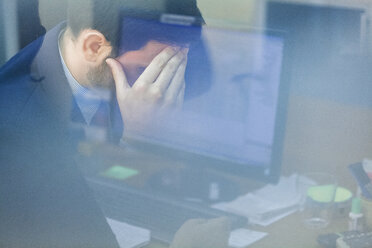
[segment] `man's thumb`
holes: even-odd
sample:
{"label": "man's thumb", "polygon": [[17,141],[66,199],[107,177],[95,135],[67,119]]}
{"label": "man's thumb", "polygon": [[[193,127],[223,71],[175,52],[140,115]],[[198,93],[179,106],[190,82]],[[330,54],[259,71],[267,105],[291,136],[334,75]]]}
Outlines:
{"label": "man's thumb", "polygon": [[118,96],[122,96],[126,94],[126,92],[130,87],[129,85],[125,74],[120,63],[116,60],[112,58],[108,58],[107,60],[106,58],[106,63],[108,64],[111,69],[113,76],[115,84],[116,89],[116,93]]}

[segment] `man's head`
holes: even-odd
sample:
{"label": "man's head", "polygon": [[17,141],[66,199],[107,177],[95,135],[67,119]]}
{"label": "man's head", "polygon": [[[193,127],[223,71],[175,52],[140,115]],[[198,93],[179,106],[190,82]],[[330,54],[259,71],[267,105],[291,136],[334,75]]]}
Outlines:
{"label": "man's head", "polygon": [[[65,33],[63,41],[63,50],[67,45],[70,49],[65,59],[70,70],[76,79],[85,86],[90,87],[100,86],[101,87],[113,87],[111,71],[104,60],[109,57],[116,57],[120,55],[119,59],[124,60],[123,67],[132,82],[138,76],[138,72],[141,72],[158,53],[167,46],[184,46],[187,42],[180,42],[183,38],[172,39],[172,37],[167,37],[165,29],[160,32],[155,32],[151,26],[138,25],[136,22],[120,25],[120,9],[128,6],[135,6],[135,0],[77,0],[69,1],[68,22],[68,27]],[[166,0],[165,8],[160,12],[188,15],[194,15],[201,16],[196,4],[195,0],[186,0],[182,2],[173,0]],[[152,12],[153,8],[159,10],[159,6],[164,6],[164,1],[157,0],[151,2],[151,9],[136,9],[141,12]],[[184,7],[181,10],[176,7],[174,7],[179,4]],[[121,44],[119,52],[119,40]],[[124,52],[128,54],[123,56]]]}
{"label": "man's head", "polygon": [[[164,21],[167,17],[172,19],[172,15],[161,15],[164,13],[154,12],[148,12],[141,10],[135,10],[134,9],[122,11],[120,30],[118,57],[117,59],[122,64],[123,68],[127,75],[130,85],[132,85],[154,58],[159,53],[168,46],[174,47],[176,49],[180,49],[189,47],[193,44],[201,40],[201,27],[198,19],[191,19],[191,24],[197,24],[195,25],[180,25],[170,24]],[[158,21],[162,18],[163,22]]]}

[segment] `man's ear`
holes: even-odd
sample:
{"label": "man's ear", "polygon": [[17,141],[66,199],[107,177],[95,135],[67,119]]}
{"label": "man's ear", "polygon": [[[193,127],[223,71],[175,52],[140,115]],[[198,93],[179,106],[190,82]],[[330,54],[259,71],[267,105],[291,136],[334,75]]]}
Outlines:
{"label": "man's ear", "polygon": [[112,48],[110,42],[108,42],[104,35],[100,32],[95,30],[84,30],[81,34],[79,38],[81,39],[81,48],[84,55],[85,60],[89,62],[94,63],[101,64],[104,59],[111,53]]}

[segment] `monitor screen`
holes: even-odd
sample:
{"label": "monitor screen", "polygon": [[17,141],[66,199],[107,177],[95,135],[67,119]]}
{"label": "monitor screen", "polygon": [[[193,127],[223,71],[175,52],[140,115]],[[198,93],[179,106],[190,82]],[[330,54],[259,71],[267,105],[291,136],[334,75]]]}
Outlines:
{"label": "monitor screen", "polygon": [[[181,110],[173,112],[168,116],[160,121],[154,122],[154,126],[146,132],[136,133],[133,137],[144,142],[163,146],[218,161],[219,167],[226,171],[242,173],[252,176],[258,175],[272,181],[278,177],[283,143],[286,117],[287,94],[286,85],[283,79],[283,71],[284,39],[281,33],[267,30],[235,29],[218,28],[196,25],[181,18],[177,22],[161,17],[157,19],[143,19],[137,16],[122,16],[122,26],[119,52],[125,52],[133,41],[128,41],[128,22],[137,27],[142,26],[150,27],[150,33],[146,31],[145,35],[152,35],[162,42],[179,43],[190,47],[188,62],[185,78],[186,90],[184,102]],[[166,30],[166,35],[154,34]]]}

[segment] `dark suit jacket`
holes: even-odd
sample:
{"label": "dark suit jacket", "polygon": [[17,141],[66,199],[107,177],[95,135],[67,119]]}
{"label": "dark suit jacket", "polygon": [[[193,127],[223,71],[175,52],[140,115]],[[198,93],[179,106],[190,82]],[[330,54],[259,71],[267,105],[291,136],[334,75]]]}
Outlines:
{"label": "dark suit jacket", "polygon": [[102,213],[74,162],[73,156],[76,145],[68,130],[69,117],[72,104],[72,94],[64,74],[58,51],[58,35],[65,24],[61,24],[25,48],[8,62],[0,71],[0,247],[118,247],[116,240]]}

